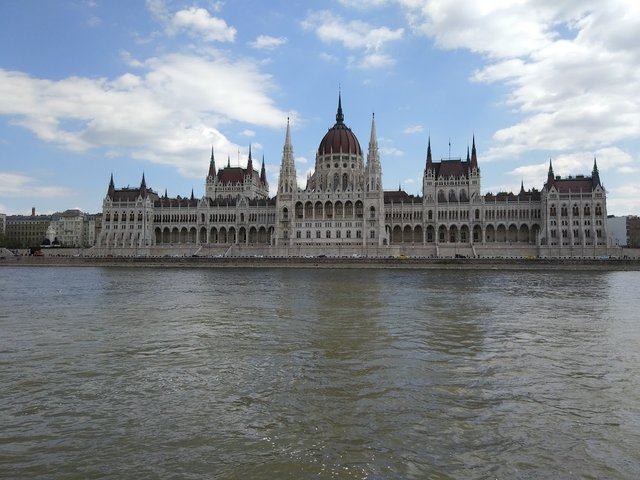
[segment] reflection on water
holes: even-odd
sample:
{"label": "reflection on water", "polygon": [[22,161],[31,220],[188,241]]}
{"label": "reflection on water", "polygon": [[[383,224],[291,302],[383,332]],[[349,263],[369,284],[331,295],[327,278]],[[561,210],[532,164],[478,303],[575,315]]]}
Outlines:
{"label": "reflection on water", "polygon": [[0,440],[0,478],[101,478],[105,477],[176,478],[636,478],[640,472],[640,335],[636,318],[640,303],[637,272],[600,273],[459,271],[233,269],[0,268],[0,416],[4,424]]}

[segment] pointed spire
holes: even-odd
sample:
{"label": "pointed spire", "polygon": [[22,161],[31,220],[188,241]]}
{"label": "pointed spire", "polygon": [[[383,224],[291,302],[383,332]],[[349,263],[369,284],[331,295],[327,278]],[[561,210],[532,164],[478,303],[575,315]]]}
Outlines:
{"label": "pointed spire", "polygon": [[550,157],[549,161],[549,165],[547,183],[551,184],[552,183],[553,183],[555,177],[552,165],[552,161]]}
{"label": "pointed spire", "polygon": [[193,188],[192,188],[190,200],[194,200],[195,199],[194,195],[194,191]]}
{"label": "pointed spire", "polygon": [[478,169],[477,156],[476,152],[475,139],[475,133],[472,138],[471,162],[470,167],[473,171],[473,169]]}
{"label": "pointed spire", "polygon": [[336,125],[343,125],[344,123],[344,117],[342,109],[341,100],[341,93],[339,90],[338,110],[337,108],[336,119]]}
{"label": "pointed spire", "polygon": [[525,192],[523,181],[522,179],[521,181],[521,188],[519,193],[522,194],[526,193]]}
{"label": "pointed spire", "polygon": [[165,199],[168,198],[168,193],[166,188],[165,187],[164,197]]}
{"label": "pointed spire", "polygon": [[466,160],[469,164],[470,162],[470,155],[469,146],[467,146],[467,151]]}
{"label": "pointed spire", "polygon": [[280,170],[278,190],[279,193],[291,193],[297,190],[297,177],[295,165],[295,161],[291,139],[290,123],[290,119],[287,117],[287,125]]}
{"label": "pointed spire", "polygon": [[262,163],[260,177],[261,182],[266,185],[266,177],[265,164],[264,155],[263,153],[262,159]]}
{"label": "pointed spire", "polygon": [[144,171],[143,173],[140,188],[140,194],[142,197],[146,197],[147,191],[146,183],[145,178]]}
{"label": "pointed spire", "polygon": [[228,154],[228,161],[227,168],[230,168],[230,157]]}
{"label": "pointed spire", "polygon": [[433,165],[431,148],[430,143],[430,137],[429,135],[428,142],[427,152],[426,165],[426,170],[429,170],[433,169]]}
{"label": "pointed spire", "polygon": [[371,132],[370,136],[369,149],[373,146],[377,147],[377,134],[375,120],[375,113],[372,113]]}
{"label": "pointed spire", "polygon": [[287,119],[287,124],[285,140],[285,146],[289,146],[291,145],[290,126],[290,120],[288,116]]}
{"label": "pointed spire", "polygon": [[251,144],[249,144],[249,150],[247,168],[247,174],[251,176],[252,176],[253,172],[253,166],[252,157]]}
{"label": "pointed spire", "polygon": [[215,161],[213,145],[211,151],[211,156],[209,169],[208,176],[212,178],[216,176],[216,172]]}
{"label": "pointed spire", "polygon": [[111,172],[110,182],[108,188],[108,193],[107,195],[111,198],[113,198],[114,197],[115,189],[113,177],[113,175]]}
{"label": "pointed spire", "polygon": [[599,175],[599,171],[597,165],[596,157],[594,155],[594,163],[592,173],[592,182],[594,187],[597,186],[601,186],[601,183]]}

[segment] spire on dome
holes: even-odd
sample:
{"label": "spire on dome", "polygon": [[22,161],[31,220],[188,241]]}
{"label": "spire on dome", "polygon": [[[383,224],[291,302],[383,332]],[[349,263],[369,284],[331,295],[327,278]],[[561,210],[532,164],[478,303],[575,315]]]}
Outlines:
{"label": "spire on dome", "polygon": [[476,152],[475,139],[475,133],[472,138],[471,162],[470,167],[472,169],[478,169],[477,156]]}
{"label": "spire on dome", "polygon": [[339,90],[339,95],[338,106],[336,116],[336,124],[339,125],[343,125],[344,123],[344,117],[341,104],[341,93]]}

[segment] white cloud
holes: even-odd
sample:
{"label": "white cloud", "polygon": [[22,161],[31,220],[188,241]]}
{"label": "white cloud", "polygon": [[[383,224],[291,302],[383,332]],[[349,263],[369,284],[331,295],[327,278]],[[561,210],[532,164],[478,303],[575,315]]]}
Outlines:
{"label": "white cloud", "polygon": [[40,197],[51,198],[56,198],[62,196],[70,196],[72,192],[68,188],[55,186],[44,186],[38,184],[38,179],[20,173],[8,172],[0,172],[0,190],[2,197],[23,197],[36,198]]}
{"label": "white cloud", "polygon": [[392,0],[404,8],[413,31],[431,37],[439,47],[447,49],[465,49],[482,54],[487,64],[472,74],[472,79],[479,82],[505,84],[509,90],[504,103],[522,115],[520,121],[497,130],[493,144],[484,160],[514,157],[533,150],[548,150],[562,152],[578,149],[603,147],[623,139],[637,138],[640,130],[640,67],[640,4],[623,0],[598,1],[594,0],[568,0],[561,2],[546,0],[523,0],[510,2],[463,0],[438,1],[432,0]]}
{"label": "white cloud", "polygon": [[211,16],[207,10],[203,8],[192,7],[185,10],[181,10],[175,13],[171,18],[167,26],[167,31],[170,35],[181,31],[185,31],[191,36],[195,38],[210,42],[218,41],[221,42],[234,42],[236,33],[236,28],[228,26],[224,19]]}
{"label": "white cloud", "polygon": [[[554,174],[564,177],[571,175],[591,175],[595,158],[600,172],[606,172],[610,174],[617,172],[623,173],[630,165],[635,163],[631,155],[616,147],[608,147],[592,152],[576,152],[560,155],[551,159]],[[538,188],[546,181],[549,165],[549,160],[539,163],[520,166],[512,170],[508,174],[524,181],[525,185],[532,185]]]}
{"label": "white cloud", "polygon": [[282,37],[274,37],[267,35],[259,35],[254,41],[249,44],[253,47],[257,49],[272,50],[286,43],[288,38]]}
{"label": "white cloud", "polygon": [[403,131],[403,133],[408,134],[412,134],[419,133],[423,132],[424,129],[422,125],[413,125],[415,126],[406,127]]}
{"label": "white cloud", "polygon": [[24,73],[0,69],[0,114],[10,116],[14,124],[28,129],[41,139],[77,152],[99,147],[128,154],[133,158],[176,166],[181,173],[194,176],[202,175],[202,155],[213,145],[216,152],[225,156],[238,150],[220,130],[228,122],[239,121],[253,125],[282,128],[288,114],[276,107],[268,95],[272,81],[270,76],[259,71],[255,65],[247,61],[232,61],[221,55],[202,56],[172,54],[141,61],[142,71],[138,75],[127,73],[115,79],[71,77],[57,81],[34,78]]}
{"label": "white cloud", "polygon": [[379,147],[379,153],[383,156],[396,156],[396,157],[405,155],[403,151],[397,148],[393,147]]}
{"label": "white cloud", "polygon": [[329,11],[321,11],[310,14],[302,23],[303,29],[314,30],[318,38],[325,43],[340,43],[346,48],[353,51],[358,50],[362,51],[362,58],[349,58],[350,65],[362,68],[379,68],[388,66],[396,63],[392,57],[382,51],[389,42],[401,40],[404,35],[404,29],[400,28],[393,30],[385,26],[375,27],[359,20],[347,21]]}
{"label": "white cloud", "polygon": [[246,129],[241,132],[240,133],[241,136],[251,137],[255,137],[256,134],[255,131],[247,129]]}

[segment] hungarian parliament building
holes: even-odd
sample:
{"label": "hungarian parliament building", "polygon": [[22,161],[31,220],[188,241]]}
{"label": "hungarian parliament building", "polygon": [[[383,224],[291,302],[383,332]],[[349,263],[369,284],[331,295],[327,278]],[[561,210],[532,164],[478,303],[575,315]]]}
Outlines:
{"label": "hungarian parliament building", "polygon": [[591,175],[555,176],[550,160],[547,179],[540,190],[521,188],[518,193],[481,194],[481,175],[474,138],[466,158],[433,160],[429,139],[422,181],[422,196],[409,195],[403,190],[384,191],[375,120],[373,116],[366,158],[357,137],[346,124],[339,95],[335,123],[320,140],[315,159],[315,169],[304,186],[298,183],[290,127],[287,123],[276,196],[270,197],[263,159],[259,171],[249,150],[246,167],[217,165],[212,150],[203,198],[170,198],[147,187],[144,174],[139,188],[116,188],[112,176],[103,202],[102,227],[97,235],[95,253],[124,255],[279,256],[372,256],[464,257],[593,256],[605,254],[608,246],[606,198],[595,158]]}

